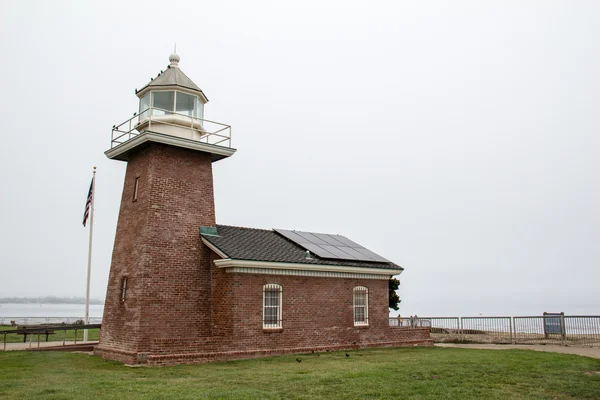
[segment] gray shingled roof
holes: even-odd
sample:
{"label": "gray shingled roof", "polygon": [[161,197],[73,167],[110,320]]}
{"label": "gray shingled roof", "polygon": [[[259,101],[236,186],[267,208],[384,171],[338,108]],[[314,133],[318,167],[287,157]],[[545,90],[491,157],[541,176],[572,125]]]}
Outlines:
{"label": "gray shingled roof", "polygon": [[391,262],[380,262],[354,261],[335,259],[323,259],[311,253],[312,260],[306,260],[306,250],[297,244],[272,230],[259,229],[221,225],[217,225],[218,236],[202,235],[209,242],[232,259],[258,261],[328,265],[402,270],[403,268]]}
{"label": "gray shingled roof", "polygon": [[180,68],[176,67],[169,67],[166,71],[162,72],[158,77],[154,79],[141,89],[139,91],[146,89],[147,87],[154,88],[166,86],[179,86],[203,93],[201,89],[188,77],[183,72]]}

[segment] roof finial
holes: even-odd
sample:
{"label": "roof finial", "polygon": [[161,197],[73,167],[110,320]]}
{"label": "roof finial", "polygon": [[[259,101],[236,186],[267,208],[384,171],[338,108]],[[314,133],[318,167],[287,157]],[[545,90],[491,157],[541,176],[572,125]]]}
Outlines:
{"label": "roof finial", "polygon": [[[180,56],[175,52],[169,56],[170,66],[171,67],[173,67],[178,68],[178,64],[180,60]],[[175,51],[176,49],[176,43],[174,49]]]}

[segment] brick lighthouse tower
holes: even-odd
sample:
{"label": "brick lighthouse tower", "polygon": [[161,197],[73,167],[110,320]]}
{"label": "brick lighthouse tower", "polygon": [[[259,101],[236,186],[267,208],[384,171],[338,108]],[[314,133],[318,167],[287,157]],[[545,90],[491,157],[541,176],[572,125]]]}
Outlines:
{"label": "brick lighthouse tower", "polygon": [[96,351],[104,357],[130,363],[141,363],[149,352],[157,352],[158,342],[167,338],[181,338],[191,335],[210,337],[211,283],[209,265],[210,250],[201,244],[200,227],[215,227],[212,163],[235,154],[235,149],[231,148],[231,130],[229,126],[204,119],[204,106],[209,101],[200,88],[180,70],[178,54],[171,54],[169,67],[136,93],[139,100],[139,111],[130,119],[119,125],[113,126],[111,148],[105,152],[108,158],[128,162],[121,202],[108,285],[100,341]]}

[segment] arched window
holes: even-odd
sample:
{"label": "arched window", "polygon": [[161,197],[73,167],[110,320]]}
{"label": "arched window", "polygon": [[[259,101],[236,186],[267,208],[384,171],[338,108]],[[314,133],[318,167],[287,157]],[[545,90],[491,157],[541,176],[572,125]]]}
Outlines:
{"label": "arched window", "polygon": [[354,325],[368,325],[368,288],[361,286],[354,288]]}
{"label": "arched window", "polygon": [[277,284],[267,284],[263,286],[263,328],[282,328],[282,286]]}

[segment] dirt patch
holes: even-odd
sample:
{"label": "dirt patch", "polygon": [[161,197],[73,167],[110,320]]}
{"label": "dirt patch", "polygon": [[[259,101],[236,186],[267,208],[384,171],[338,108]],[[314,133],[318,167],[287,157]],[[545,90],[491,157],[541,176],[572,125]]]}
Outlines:
{"label": "dirt patch", "polygon": [[600,375],[600,371],[587,371],[589,372],[585,372],[585,375],[591,376]]}
{"label": "dirt patch", "polygon": [[460,348],[481,349],[504,350],[512,349],[529,350],[551,352],[566,354],[571,354],[583,356],[600,359],[600,347],[581,347],[571,346],[545,345],[512,345],[508,344],[504,345],[494,344],[463,344],[441,343],[436,343],[435,347],[447,347]]}

